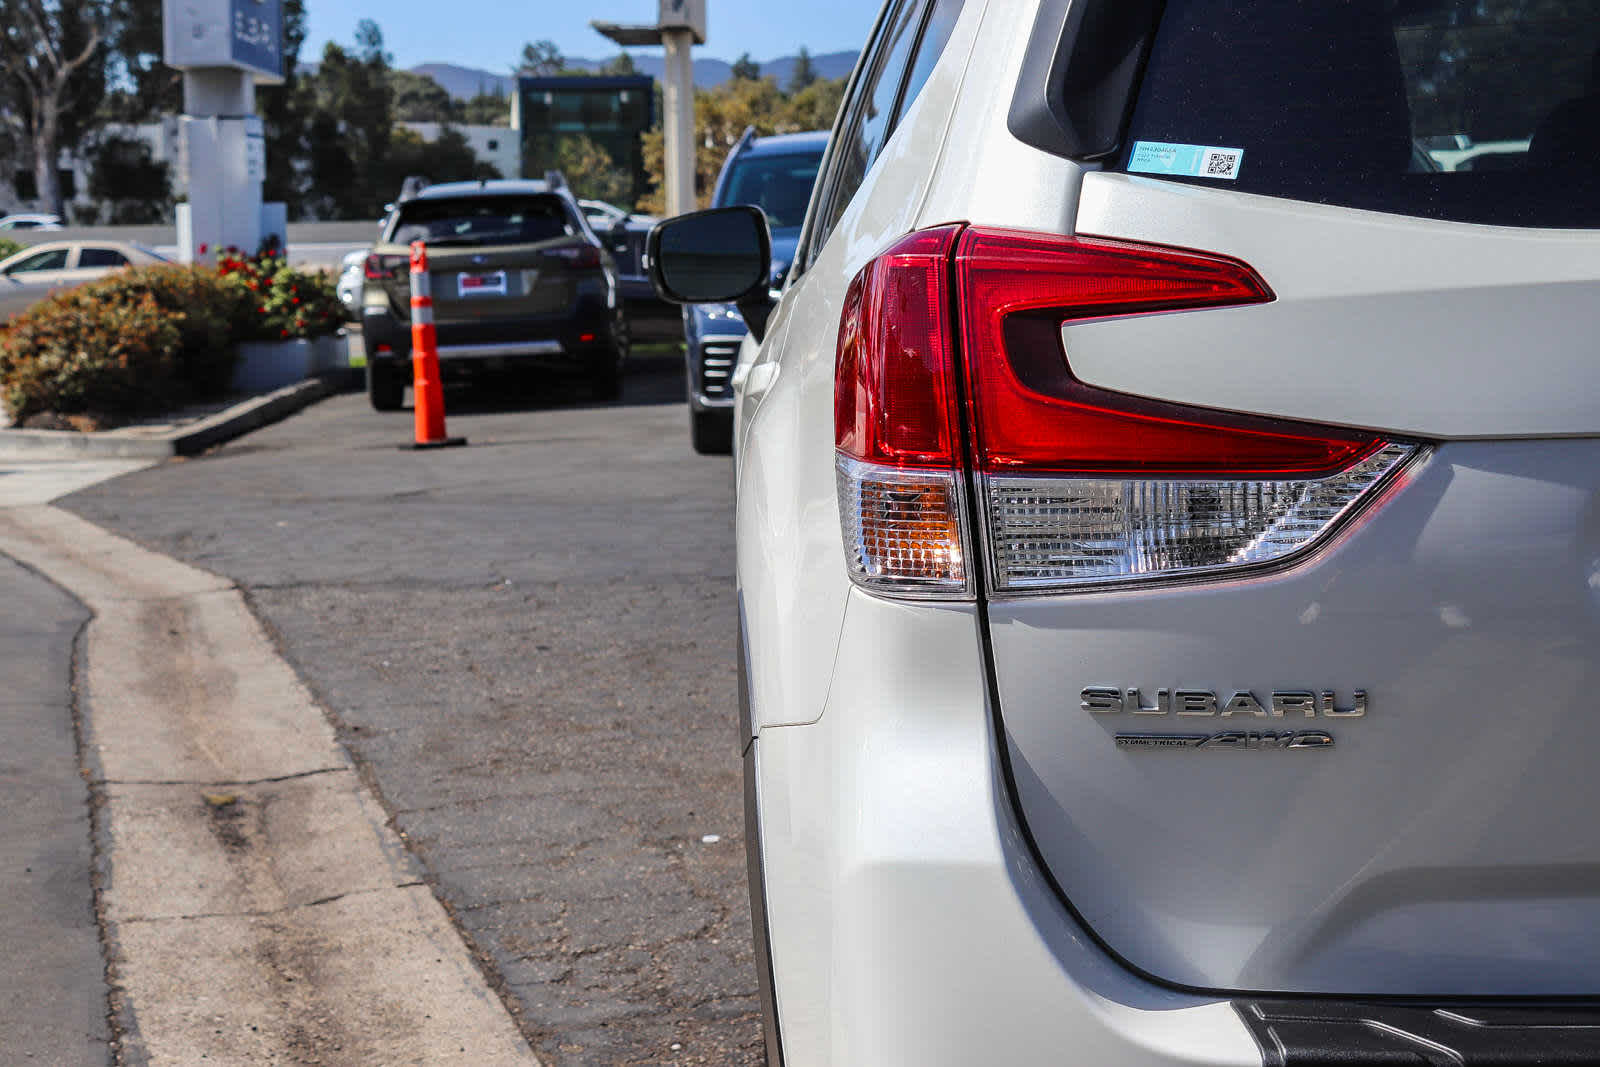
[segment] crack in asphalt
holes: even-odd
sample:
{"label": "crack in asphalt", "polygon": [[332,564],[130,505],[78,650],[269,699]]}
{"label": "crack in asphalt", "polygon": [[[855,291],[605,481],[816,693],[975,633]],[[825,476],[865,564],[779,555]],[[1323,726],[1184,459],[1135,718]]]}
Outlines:
{"label": "crack in asphalt", "polygon": [[132,926],[212,919],[269,918],[291,914],[307,909],[319,907],[356,897],[426,886],[426,880],[414,880],[387,886],[381,886],[352,890],[304,902],[291,904],[272,909],[252,909],[206,912],[153,916],[126,916],[115,921],[119,924]]}

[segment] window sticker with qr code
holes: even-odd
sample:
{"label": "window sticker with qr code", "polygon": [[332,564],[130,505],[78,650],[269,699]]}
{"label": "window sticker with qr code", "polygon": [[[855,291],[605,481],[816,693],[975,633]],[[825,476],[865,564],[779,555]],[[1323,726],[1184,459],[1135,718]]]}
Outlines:
{"label": "window sticker with qr code", "polygon": [[1127,168],[1130,173],[1142,173],[1228,180],[1237,179],[1244,153],[1244,149],[1156,142],[1136,141]]}

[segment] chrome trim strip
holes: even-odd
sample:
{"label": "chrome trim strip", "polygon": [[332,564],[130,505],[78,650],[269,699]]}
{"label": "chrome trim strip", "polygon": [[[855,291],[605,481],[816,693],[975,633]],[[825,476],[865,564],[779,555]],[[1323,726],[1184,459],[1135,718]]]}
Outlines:
{"label": "chrome trim strip", "polygon": [[462,344],[437,346],[439,358],[465,359],[498,357],[563,354],[565,349],[559,341],[546,340],[527,342]]}

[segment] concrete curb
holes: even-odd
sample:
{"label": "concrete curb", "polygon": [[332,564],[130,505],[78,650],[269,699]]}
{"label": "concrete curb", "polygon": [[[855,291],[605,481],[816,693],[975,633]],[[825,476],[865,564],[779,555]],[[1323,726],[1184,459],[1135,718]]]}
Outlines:
{"label": "concrete curb", "polygon": [[80,756],[95,797],[96,909],[103,928],[118,1064],[418,1063],[472,1067],[538,1067],[539,1061],[493,991],[424,874],[336,737],[332,724],[230,580],[154,553],[55,507],[0,508],[0,552],[49,577],[93,613],[79,641],[73,689],[81,726]]}
{"label": "concrete curb", "polygon": [[56,430],[0,429],[0,459],[100,459],[104,458],[161,460],[177,455],[192,455],[284,418],[344,388],[351,379],[351,371],[335,369],[275,391],[250,398],[186,427],[150,434],[124,430],[89,433]]}

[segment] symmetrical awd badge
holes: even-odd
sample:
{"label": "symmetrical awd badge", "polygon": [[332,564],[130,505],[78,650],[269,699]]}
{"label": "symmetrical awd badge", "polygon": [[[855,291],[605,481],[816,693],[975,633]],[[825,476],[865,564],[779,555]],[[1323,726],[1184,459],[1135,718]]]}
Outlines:
{"label": "symmetrical awd badge", "polygon": [[[1369,697],[1364,689],[1354,690],[1350,707],[1340,707],[1335,691],[1287,690],[1271,692],[1265,703],[1249,690],[1233,692],[1224,702],[1214,690],[1157,688],[1150,704],[1139,689],[1091,685],[1081,691],[1081,709],[1094,714],[1127,714],[1145,716],[1228,717],[1239,716],[1280,719],[1352,719],[1366,716]],[[1170,748],[1321,749],[1333,747],[1334,737],[1324,730],[1231,730],[1208,734],[1120,733],[1114,736],[1118,748]]]}

